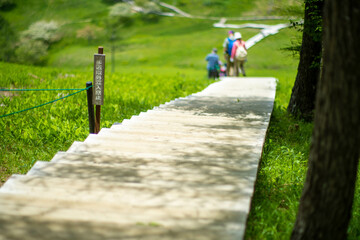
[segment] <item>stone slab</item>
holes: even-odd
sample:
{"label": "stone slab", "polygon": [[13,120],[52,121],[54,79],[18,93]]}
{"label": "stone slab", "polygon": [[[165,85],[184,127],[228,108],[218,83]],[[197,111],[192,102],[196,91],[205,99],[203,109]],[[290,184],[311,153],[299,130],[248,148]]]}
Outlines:
{"label": "stone slab", "polygon": [[[45,162],[38,161],[27,174],[30,176],[37,176],[61,178],[80,179],[91,181],[125,182],[134,183],[141,183],[165,181],[182,182],[185,184],[219,184],[223,185],[234,184],[242,178],[246,178],[248,180],[255,180],[256,176],[257,166],[255,163],[236,168],[227,167],[223,166],[194,164],[190,167],[192,165],[156,166],[151,166],[144,165],[136,167],[124,167],[108,165],[103,165],[84,163],[72,164]],[[252,187],[254,183],[250,181],[249,183]]]}
{"label": "stone slab", "polygon": [[[19,216],[29,221],[68,221],[69,226],[73,222],[109,224],[120,227],[129,226],[135,226],[144,223],[151,223],[167,230],[182,228],[183,230],[200,229],[204,229],[204,226],[214,225],[216,221],[220,222],[227,218],[227,222],[218,229],[225,235],[235,235],[239,236],[238,230],[242,228],[238,221],[246,216],[242,211],[230,210],[232,211],[224,210],[212,211],[211,209],[201,208],[196,211],[192,208],[182,207],[183,208],[175,207],[160,206],[152,207],[132,207],[129,205],[86,201],[87,202],[58,199],[54,199],[50,202],[49,199],[28,195],[0,193],[0,219],[8,219],[14,216]],[[10,233],[2,231],[0,237]],[[46,235],[39,239],[48,239]],[[1,225],[0,229],[5,227]],[[2,224],[7,225],[6,222]]]}
{"label": "stone slab", "polygon": [[110,166],[122,168],[135,168],[145,166],[158,168],[159,167],[167,167],[172,166],[176,168],[177,166],[188,168],[211,167],[227,168],[230,164],[232,169],[241,169],[245,166],[248,166],[254,163],[250,155],[245,159],[230,159],[222,157],[215,158],[217,157],[210,158],[206,157],[189,156],[187,157],[170,155],[133,153],[124,153],[117,155],[109,154],[105,154],[101,152],[58,152],[51,161],[51,163],[80,164],[89,164],[103,166]]}
{"label": "stone slab", "polygon": [[104,181],[89,181],[82,179],[60,178],[33,176],[13,175],[0,190],[0,193],[22,194],[28,196],[35,196],[41,198],[47,198],[50,202],[57,199],[86,202],[91,201],[102,203],[108,203],[126,205],[133,207],[179,207],[186,206],[195,209],[230,210],[247,210],[242,208],[249,200],[249,195],[251,191],[246,180],[238,181],[237,185],[195,184],[172,181],[161,181],[146,183],[108,182]]}

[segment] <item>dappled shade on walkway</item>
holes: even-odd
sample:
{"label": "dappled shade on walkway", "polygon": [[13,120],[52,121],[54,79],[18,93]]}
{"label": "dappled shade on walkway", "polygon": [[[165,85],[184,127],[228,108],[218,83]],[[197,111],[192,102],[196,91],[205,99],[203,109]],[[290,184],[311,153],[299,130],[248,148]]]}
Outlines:
{"label": "dappled shade on walkway", "polygon": [[249,210],[264,140],[273,106],[275,91],[275,78],[225,78],[221,81],[213,84],[203,91],[184,98],[177,99],[134,117],[108,129],[102,129],[98,135],[91,135],[83,142],[75,142],[67,152],[58,152],[50,162],[37,162],[27,175],[13,175],[0,190],[0,239],[155,239],[211,239],[215,240],[242,239]]}

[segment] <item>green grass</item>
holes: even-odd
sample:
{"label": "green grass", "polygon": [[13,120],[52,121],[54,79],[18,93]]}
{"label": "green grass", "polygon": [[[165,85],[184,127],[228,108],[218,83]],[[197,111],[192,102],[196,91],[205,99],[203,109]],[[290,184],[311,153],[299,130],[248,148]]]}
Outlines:
{"label": "green grass", "polygon": [[[297,120],[288,114],[286,110],[291,94],[292,87],[296,76],[297,62],[291,54],[280,50],[290,44],[291,38],[298,38],[293,30],[287,29],[274,36],[270,36],[249,50],[249,61],[247,65],[249,75],[266,76],[272,76],[278,78],[277,89],[274,108],[265,143],[253,199],[251,211],[248,220],[245,239],[289,239],[296,217],[299,202],[307,169],[307,163],[310,147],[313,124]],[[349,228],[349,239],[355,240],[360,238],[360,226],[359,222],[360,216],[360,178],[358,182],[354,200],[353,215]]]}
{"label": "green grass", "polygon": [[[33,22],[40,20],[55,20],[62,24],[60,31],[63,39],[50,46],[46,68],[0,63],[0,87],[49,88],[84,88],[86,81],[92,81],[93,56],[99,45],[104,46],[106,57],[105,104],[102,109],[102,127],[109,127],[112,123],[121,121],[176,97],[184,96],[201,90],[211,82],[206,79],[205,56],[215,46],[221,54],[222,43],[229,29],[216,29],[211,26],[216,21],[195,19],[162,17],[153,22],[144,22],[137,16],[132,26],[119,32],[120,39],[116,40],[116,63],[115,73],[110,73],[111,65],[111,46],[107,37],[105,21],[109,9],[101,0],[87,1],[83,0],[75,1],[62,0],[44,1],[30,1],[18,0],[17,8],[9,12],[2,13],[17,31],[23,31]],[[299,33],[293,30],[285,29],[278,34],[265,39],[250,49],[246,68],[248,76],[276,77],[278,81],[275,105],[265,145],[246,233],[246,239],[288,239],[291,233],[305,176],[312,128],[312,124],[295,120],[287,114],[286,109],[296,74],[298,61],[290,53],[280,50],[291,44],[291,39],[299,39]],[[73,141],[83,141],[88,134],[87,111],[85,91],[74,96],[50,105],[24,113],[0,119],[0,184],[13,173],[26,173],[37,160],[50,160],[57,151],[66,151]],[[264,0],[251,1],[183,0],[166,0],[165,2],[176,5],[185,11],[195,15],[236,17],[240,16],[277,14],[269,6],[270,1]],[[38,92],[36,93],[21,93],[0,99],[0,115],[43,103],[59,97],[70,92]],[[358,180],[357,190],[354,203],[353,218],[349,228],[349,239],[360,239],[360,184]],[[100,27],[98,35],[91,42],[76,38],[76,31],[89,24]],[[255,29],[240,29],[245,41],[260,31]],[[256,23],[277,24],[285,21],[256,21]],[[250,21],[229,21],[229,23],[243,24]],[[294,2],[285,0],[276,3]]]}
{"label": "green grass", "polygon": [[246,0],[229,0],[225,1],[221,0],[205,0],[201,1],[193,0],[165,0],[164,2],[169,3],[167,4],[172,4],[178,7],[182,10],[188,13],[193,15],[204,16],[213,16],[217,17],[226,16],[233,16],[238,17],[247,11],[252,10],[255,5],[254,2],[256,1]]}
{"label": "green grass", "polygon": [[[88,127],[86,93],[82,92],[74,96],[43,107],[0,119],[0,167],[0,181],[4,182],[12,173],[26,173],[37,160],[50,160],[57,151],[66,151],[74,141],[83,141],[88,134]],[[182,97],[201,90],[211,82],[205,78],[198,78],[184,74],[170,74],[131,73],[127,74],[106,74],[105,91],[105,104],[102,108],[102,127],[110,127],[113,123],[118,122],[165,102],[178,97]],[[92,72],[66,71],[49,68],[26,67],[12,64],[0,63],[0,86],[6,88],[36,88],[40,89],[57,88],[84,88],[86,82],[92,78]],[[68,94],[67,90],[57,92],[19,92],[15,95],[0,98],[0,115],[6,114],[41,104]]]}
{"label": "green grass", "polygon": [[287,114],[286,109],[291,93],[292,86],[296,75],[297,61],[289,52],[282,51],[281,49],[290,44],[290,39],[296,37],[295,31],[289,29],[285,29],[275,36],[270,36],[259,43],[249,50],[249,59],[247,66],[249,75],[276,77],[278,80],[274,111],[271,120],[265,144],[250,214],[248,221],[246,235],[245,239],[288,239],[291,232],[296,215],[298,202],[301,192],[305,174],[311,134],[312,128],[312,124],[305,123],[297,121]]}
{"label": "green grass", "polygon": [[352,217],[348,230],[348,239],[351,240],[356,240],[360,239],[360,166],[358,172],[358,177],[357,181],[355,194],[354,198],[354,202],[352,212]]}
{"label": "green grass", "polygon": [[46,21],[54,20],[62,24],[70,24],[65,27],[72,27],[71,24],[77,24],[80,21],[88,19],[92,19],[93,21],[99,18],[104,18],[108,13],[108,5],[103,4],[101,0],[78,0],[74,1],[60,0],[54,0],[50,1],[46,0],[16,0],[16,7],[11,11],[1,13],[10,21],[12,26],[18,31],[24,31],[31,23],[42,20],[48,20]]}
{"label": "green grass", "polygon": [[[107,34],[105,20],[109,7],[100,1],[80,1],[74,2],[62,0],[46,1],[19,1],[16,8],[3,14],[17,31],[25,30],[31,23],[40,20],[55,20],[63,24],[60,31],[63,39],[50,46],[47,65],[51,67],[41,68],[0,63],[0,87],[49,88],[83,88],[86,81],[92,81],[93,56],[99,45],[103,45],[107,56],[106,73],[105,104],[102,111],[102,127],[109,127],[112,123],[121,121],[134,115],[177,97],[184,96],[201,90],[211,82],[206,79],[206,64],[205,57],[213,47],[221,48],[228,29],[216,29],[212,27],[213,21],[163,17],[154,22],[143,22],[140,17],[135,17],[132,27],[120,29],[119,38],[116,42],[116,66],[114,74],[110,73],[111,65],[111,47]],[[1,182],[14,173],[26,173],[36,160],[50,160],[57,151],[66,150],[74,140],[81,141],[88,135],[87,123],[85,93],[83,92],[75,96],[44,107],[8,117],[0,120],[2,137],[0,141],[1,167]],[[10,97],[1,98],[0,115],[37,105],[57,98],[69,92],[48,92],[40,93],[22,92]],[[99,27],[100,31],[92,42],[76,38],[76,31],[88,25],[82,21],[90,19],[92,24]],[[259,30],[242,30],[245,39],[255,35]]]}
{"label": "green grass", "polygon": [[310,140],[312,129],[312,124],[297,121],[288,116],[285,109],[276,105],[272,116],[268,134],[263,151],[263,156],[257,181],[251,211],[248,222],[247,228],[246,239],[289,239],[293,226],[297,212],[298,204],[306,174]]}
{"label": "green grass", "polygon": [[[189,14],[196,16],[219,17],[231,17],[256,16],[261,16],[276,15],[280,13],[279,9],[288,5],[301,5],[301,2],[297,0],[278,0],[276,1],[262,0],[204,0],[200,1],[196,0],[164,0],[163,2],[174,5]],[[169,10],[165,8],[163,9],[169,12]]]}
{"label": "green grass", "polygon": [[200,1],[194,0],[163,0],[167,3],[172,4],[178,7],[182,10],[190,14],[197,16],[220,17],[231,17],[254,16],[259,16],[276,15],[280,13],[279,8],[285,6],[289,4],[295,4],[299,5],[302,2],[291,0],[279,0],[275,1],[263,0],[258,0],[254,1],[250,0],[204,0]]}
{"label": "green grass", "polygon": [[[218,29],[212,27],[213,21],[205,20],[195,20],[179,18],[162,18],[158,24],[144,24],[138,23],[135,29],[128,31],[129,37],[116,42],[117,49],[115,53],[116,63],[115,71],[120,73],[124,72],[143,71],[152,70],[154,72],[172,71],[179,72],[187,72],[194,74],[204,73],[205,65],[205,56],[210,52],[213,47],[218,47],[220,54],[222,51],[222,44],[227,33],[227,29]],[[90,70],[92,65],[91,55],[96,49],[96,45],[80,45],[78,44],[54,49],[49,59],[49,65],[56,67]],[[104,52],[107,56],[107,68],[111,69],[111,44],[104,42]],[[242,31],[245,41],[260,31],[256,29],[243,29]]]}

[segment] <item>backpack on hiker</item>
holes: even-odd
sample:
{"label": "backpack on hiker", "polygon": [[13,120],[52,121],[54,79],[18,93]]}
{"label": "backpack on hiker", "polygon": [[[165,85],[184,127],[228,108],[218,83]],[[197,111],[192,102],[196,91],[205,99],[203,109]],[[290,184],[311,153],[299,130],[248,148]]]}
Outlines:
{"label": "backpack on hiker", "polygon": [[247,54],[247,52],[244,46],[242,44],[238,46],[236,50],[235,57],[237,60],[242,61],[246,60]]}

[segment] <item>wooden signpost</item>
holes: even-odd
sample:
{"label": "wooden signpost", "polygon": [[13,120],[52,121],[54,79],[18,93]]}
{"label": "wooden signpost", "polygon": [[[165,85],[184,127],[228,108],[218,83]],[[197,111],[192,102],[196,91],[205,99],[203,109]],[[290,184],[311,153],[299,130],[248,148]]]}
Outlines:
{"label": "wooden signpost", "polygon": [[94,84],[92,88],[93,90],[93,103],[96,107],[95,120],[94,133],[97,134],[100,130],[100,121],[101,105],[103,105],[104,101],[104,87],[105,65],[105,56],[103,53],[103,47],[99,47],[98,50],[98,54],[94,54]]}

